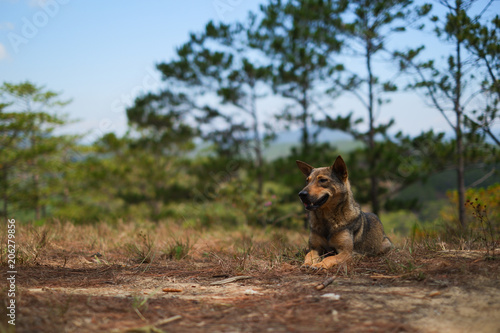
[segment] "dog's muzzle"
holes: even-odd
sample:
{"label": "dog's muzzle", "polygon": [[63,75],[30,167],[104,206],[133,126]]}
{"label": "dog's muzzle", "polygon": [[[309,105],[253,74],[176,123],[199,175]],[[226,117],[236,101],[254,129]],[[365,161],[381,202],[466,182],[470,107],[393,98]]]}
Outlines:
{"label": "dog's muzzle", "polygon": [[312,199],[307,191],[302,191],[298,193],[301,200],[304,205],[305,209],[312,211],[315,210],[320,207],[325,203],[326,203],[329,197],[328,193],[324,195],[317,200]]}

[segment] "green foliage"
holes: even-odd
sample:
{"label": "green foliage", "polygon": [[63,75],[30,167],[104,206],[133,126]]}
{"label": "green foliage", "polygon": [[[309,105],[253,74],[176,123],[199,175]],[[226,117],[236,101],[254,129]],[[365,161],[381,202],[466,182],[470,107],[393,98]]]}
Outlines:
{"label": "green foliage", "polygon": [[273,58],[272,81],[274,92],[293,101],[292,105],[286,107],[277,117],[280,121],[285,123],[287,127],[298,124],[302,130],[301,149],[306,152],[315,138],[310,132],[309,126],[314,117],[314,112],[320,110],[317,106],[321,99],[317,95],[325,97],[326,91],[321,87],[321,83],[334,75],[342,68],[334,57],[340,51],[342,43],[338,38],[338,29],[340,24],[339,15],[346,7],[342,2],[327,2],[311,0],[292,0],[284,2],[278,0],[261,7],[263,18],[257,33],[258,41],[257,45]]}
{"label": "green foliage", "polygon": [[204,197],[200,197],[200,199],[195,199],[191,202],[187,202],[179,204],[175,204],[167,206],[168,214],[180,222],[181,222],[184,227],[195,228],[206,228],[218,226],[231,227],[242,225],[244,225],[246,218],[241,210],[236,207],[226,205],[225,203],[215,202],[210,199],[205,199]]}
{"label": "green foliage", "polygon": [[68,161],[76,144],[77,136],[57,136],[53,134],[55,129],[67,123],[65,118],[56,114],[55,110],[70,103],[60,99],[60,94],[45,89],[30,82],[25,82],[18,84],[4,83],[0,88],[0,97],[7,102],[0,105],[0,148],[2,152],[0,159],[0,200],[3,204],[1,215],[7,217],[10,211],[33,209],[34,213],[33,217],[37,220],[47,215],[47,208],[55,197],[61,195],[64,187],[61,175],[68,169]]}
{"label": "green foliage", "polygon": [[[189,174],[190,161],[180,155],[186,143],[182,142],[176,146],[171,141],[169,149],[159,149],[156,141],[152,141],[150,146],[144,144],[146,139],[118,138],[111,134],[105,136],[92,147],[92,154],[78,162],[74,165],[69,176],[72,177],[72,186],[80,190],[77,197],[72,198],[77,210],[88,210],[89,214],[82,215],[83,219],[77,218],[78,221],[89,221],[110,218],[142,218],[158,221],[168,213],[167,203],[177,203],[189,199],[192,195],[191,190],[197,179]],[[75,213],[74,209],[58,210],[58,217],[63,218],[69,218],[68,213]]]}
{"label": "green foliage", "polygon": [[409,237],[411,233],[414,226],[421,222],[419,218],[415,213],[407,210],[400,210],[398,211],[388,212],[380,215],[380,218],[384,226],[384,229],[387,234],[394,234],[400,237]]}
{"label": "green foliage", "polygon": [[296,226],[301,206],[294,201],[291,205],[288,201],[289,187],[277,183],[265,182],[262,196],[256,192],[257,183],[254,178],[249,176],[248,172],[241,171],[225,179],[215,179],[212,184],[208,183],[205,187],[195,190],[195,195],[192,200],[181,204],[169,205],[169,213],[182,222],[185,227],[211,227],[216,226],[235,227],[243,225],[262,226],[285,226],[289,227]]}
{"label": "green foliage", "polygon": [[184,240],[178,238],[173,240],[167,244],[167,247],[163,254],[167,259],[171,259],[180,260],[186,258],[192,246],[190,243],[189,237]]}
{"label": "green foliage", "polygon": [[481,85],[484,95],[488,100],[484,109],[472,110],[472,116],[466,118],[467,124],[474,131],[482,131],[492,139],[498,145],[500,145],[500,141],[492,132],[491,127],[498,115],[498,104],[500,101],[500,60],[498,56],[500,49],[500,19],[497,14],[492,20],[490,24],[482,22],[479,16],[468,24],[468,30],[465,36],[465,44],[468,50],[474,55],[475,59],[479,62],[484,73],[481,77],[482,80]]}
{"label": "green foliage", "polygon": [[[488,33],[488,29],[482,26],[480,16],[472,18],[469,13],[474,2],[454,1],[442,1],[446,14],[444,18],[433,16],[431,20],[434,25],[434,32],[439,40],[446,42],[450,45],[449,53],[443,57],[448,61],[440,63],[433,59],[423,60],[421,56],[423,47],[403,52],[395,52],[395,56],[400,60],[402,70],[411,74],[414,81],[407,87],[424,92],[429,102],[444,118],[453,130],[455,137],[454,143],[455,147],[454,162],[457,173],[457,185],[459,202],[458,207],[459,220],[462,229],[467,229],[467,223],[465,213],[465,161],[467,157],[467,146],[464,141],[482,142],[486,133],[499,145],[499,141],[491,131],[490,126],[495,116],[499,100],[494,88],[497,84],[495,73],[491,65],[495,64],[495,51],[487,56],[488,42],[480,41],[480,31]],[[477,61],[470,61],[470,56],[474,57],[488,69],[477,68]],[[478,109],[472,107],[472,100],[485,106]],[[494,44],[496,39],[496,32],[490,35]]]}
{"label": "green foliage", "polygon": [[[166,104],[177,104],[197,112],[195,120],[211,130],[201,130],[202,137],[215,143],[218,153],[226,156],[243,154],[251,140],[255,146],[253,150],[257,156],[257,160],[261,161],[262,148],[260,126],[267,123],[260,120],[256,105],[256,101],[261,97],[265,96],[264,90],[270,74],[270,67],[265,62],[255,60],[256,57],[249,57],[247,53],[254,43],[252,37],[256,22],[255,16],[250,15],[247,22],[232,25],[208,23],[203,33],[191,34],[190,40],[177,50],[177,57],[172,61],[159,64],[157,68],[162,74],[165,81],[176,84],[177,88],[173,90],[166,90],[163,95],[168,94],[167,98],[162,97]],[[212,106],[201,99],[205,94],[209,94],[218,100],[218,106]],[[266,59],[265,55],[260,52],[258,59]],[[257,162],[257,169],[261,169],[261,165]]]}

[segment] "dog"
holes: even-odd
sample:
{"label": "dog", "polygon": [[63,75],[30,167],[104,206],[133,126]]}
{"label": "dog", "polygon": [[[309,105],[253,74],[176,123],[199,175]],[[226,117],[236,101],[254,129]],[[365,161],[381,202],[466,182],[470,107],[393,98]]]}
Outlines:
{"label": "dog", "polygon": [[348,177],[347,168],[343,158],[339,155],[331,167],[315,168],[304,162],[297,160],[296,164],[306,177],[306,186],[300,191],[299,196],[305,208],[309,213],[310,236],[309,241],[309,251],[306,255],[303,267],[315,269],[327,269],[344,262],[351,258],[353,251],[364,254],[373,255],[385,254],[394,246],[389,238],[385,235],[381,221],[375,214],[362,212],[359,204],[355,202]]}

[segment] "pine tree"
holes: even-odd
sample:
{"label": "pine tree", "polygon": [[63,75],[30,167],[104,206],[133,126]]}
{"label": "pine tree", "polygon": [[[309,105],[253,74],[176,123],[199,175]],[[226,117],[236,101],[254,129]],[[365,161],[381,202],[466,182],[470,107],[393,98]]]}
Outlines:
{"label": "pine tree", "polygon": [[289,126],[298,124],[302,132],[301,141],[301,149],[304,154],[309,151],[317,133],[310,134],[310,127],[315,119],[315,114],[321,110],[321,101],[326,97],[326,88],[323,82],[334,75],[343,68],[335,59],[342,45],[338,38],[338,28],[340,24],[339,14],[345,9],[345,4],[340,2],[313,0],[290,0],[285,3],[279,0],[272,0],[269,4],[261,6],[263,16],[258,34],[260,41],[257,46],[273,57],[273,91],[294,102],[284,109],[278,118]]}
{"label": "pine tree", "polygon": [[19,84],[4,83],[0,88],[1,93],[6,102],[0,115],[0,130],[2,150],[1,162],[2,180],[4,192],[3,201],[4,207],[3,211],[4,215],[8,214],[8,205],[14,203],[20,209],[34,210],[34,216],[36,220],[46,216],[46,209],[49,202],[49,196],[53,191],[52,186],[56,167],[61,162],[54,157],[65,147],[74,143],[74,139],[55,136],[53,132],[57,127],[67,123],[63,115],[56,115],[54,111],[67,105],[69,101],[60,100],[60,94],[27,81]]}
{"label": "pine tree", "polygon": [[[470,33],[477,33],[473,27],[474,20],[469,16],[468,12],[477,1],[467,1],[457,0],[453,1],[441,0],[439,2],[444,8],[447,14],[443,17],[432,16],[431,20],[435,25],[434,32],[440,40],[450,46],[450,51],[445,65],[435,60],[421,60],[421,54],[424,49],[424,46],[404,52],[397,52],[396,56],[400,59],[400,69],[412,74],[414,81],[409,87],[424,92],[429,102],[444,118],[454,132],[455,154],[455,168],[457,173],[458,211],[459,224],[463,232],[467,228],[465,216],[465,182],[466,140],[477,140],[476,134],[478,127],[471,127],[472,132],[467,135],[467,120],[472,118],[472,103],[483,89],[481,85],[487,77],[479,75],[481,72],[473,69],[477,62],[473,61],[469,49],[474,47],[475,43],[470,41],[476,38]],[[497,45],[491,49],[492,60],[498,58]],[[493,90],[497,81],[493,80],[490,86]]]}
{"label": "pine tree", "polygon": [[367,131],[360,131],[357,125],[363,122],[363,118],[354,120],[351,114],[346,117],[327,117],[321,124],[327,127],[346,131],[365,144],[367,159],[366,168],[364,172],[369,180],[369,199],[374,213],[378,214],[381,207],[380,197],[383,193],[380,183],[382,175],[398,156],[389,152],[388,148],[394,146],[377,142],[376,137],[379,136],[388,142],[387,130],[394,124],[393,119],[386,123],[377,123],[377,115],[381,110],[384,104],[390,102],[386,95],[397,90],[397,86],[390,80],[384,82],[377,74],[377,65],[382,60],[388,61],[391,52],[385,42],[394,34],[404,32],[408,26],[420,16],[426,14],[430,8],[427,4],[422,7],[414,7],[412,0],[356,0],[349,1],[346,11],[342,17],[341,31],[345,44],[344,50],[348,56],[361,59],[365,67],[355,65],[347,66],[341,77],[335,80],[330,91],[336,95],[347,91],[357,98],[366,112],[366,116],[368,127]]}

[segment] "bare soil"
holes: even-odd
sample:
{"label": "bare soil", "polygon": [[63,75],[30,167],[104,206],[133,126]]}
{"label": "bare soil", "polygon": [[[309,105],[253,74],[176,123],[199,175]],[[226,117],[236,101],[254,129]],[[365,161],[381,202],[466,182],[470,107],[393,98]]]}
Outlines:
{"label": "bare soil", "polygon": [[[357,257],[348,264],[329,271],[312,272],[300,270],[300,256],[279,251],[284,242],[265,241],[255,242],[243,251],[228,240],[223,241],[213,236],[198,239],[190,248],[189,255],[177,260],[159,253],[147,262],[139,263],[120,247],[108,246],[106,254],[95,256],[95,246],[84,241],[71,243],[53,237],[35,258],[17,266],[16,328],[6,324],[6,290],[3,286],[0,332],[254,332],[500,332],[500,260],[488,258],[483,251],[440,250],[417,246],[410,250],[399,247],[383,257]],[[244,276],[248,278],[218,285],[211,284],[234,276]],[[328,277],[334,277],[334,282],[322,290],[314,288]]]}

